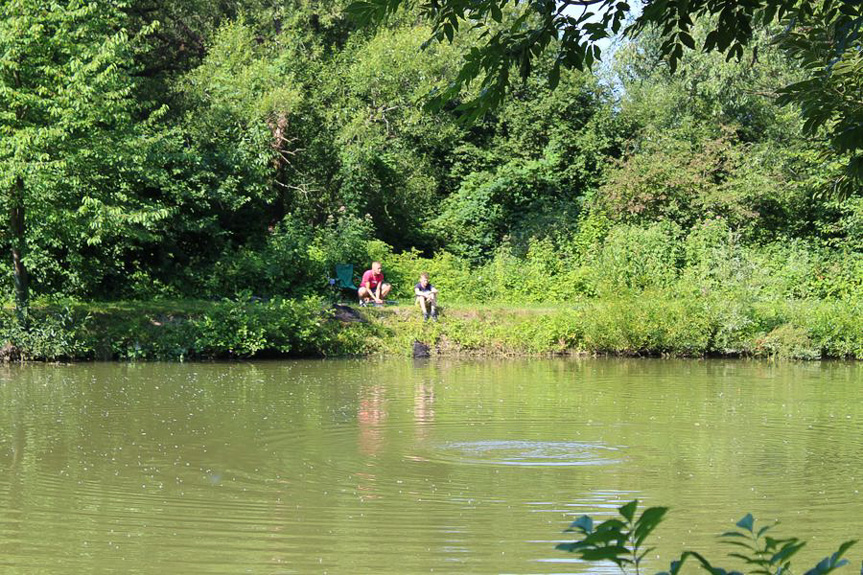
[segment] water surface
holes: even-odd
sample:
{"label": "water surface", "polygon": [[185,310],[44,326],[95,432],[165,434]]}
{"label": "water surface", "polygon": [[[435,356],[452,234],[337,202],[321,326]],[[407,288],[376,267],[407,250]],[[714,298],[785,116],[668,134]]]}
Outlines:
{"label": "water surface", "polygon": [[108,364],[0,367],[0,570],[4,573],[549,573],[613,571],[575,562],[553,546],[567,537],[560,532],[581,513],[607,515],[629,499],[673,507],[669,518],[659,529],[650,569],[661,570],[682,546],[703,550],[713,558],[726,552],[714,538],[750,510],[758,519],[783,521],[779,531],[806,539],[805,559],[816,560],[848,538],[863,538],[863,401],[863,366],[843,363],[774,364],[741,361],[557,360],[458,362],[387,360],[269,362],[244,364]]}

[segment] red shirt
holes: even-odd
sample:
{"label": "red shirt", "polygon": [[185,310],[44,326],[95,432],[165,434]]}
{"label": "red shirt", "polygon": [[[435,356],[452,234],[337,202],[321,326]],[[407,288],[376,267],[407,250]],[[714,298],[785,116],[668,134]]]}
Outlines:
{"label": "red shirt", "polygon": [[372,270],[366,270],[363,275],[361,282],[361,286],[365,287],[368,282],[369,285],[369,289],[373,291],[377,289],[378,284],[382,283],[384,279],[383,273],[375,275]]}

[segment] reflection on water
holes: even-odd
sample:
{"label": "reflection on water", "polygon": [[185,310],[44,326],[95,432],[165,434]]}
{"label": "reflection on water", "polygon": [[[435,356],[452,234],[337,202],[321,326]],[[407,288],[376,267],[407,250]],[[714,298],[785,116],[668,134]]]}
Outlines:
{"label": "reflection on water", "polygon": [[474,442],[458,442],[443,445],[440,450],[444,454],[448,453],[455,454],[453,461],[465,463],[530,466],[574,466],[615,464],[621,461],[608,457],[619,449],[598,444],[571,442],[503,441],[492,441],[486,440]]}
{"label": "reflection on water", "polygon": [[774,364],[756,362],[561,359],[508,362],[316,361],[243,364],[20,366],[0,367],[0,570],[4,573],[134,572],[151,573],[359,573],[480,572],[541,573],[584,572],[588,567],[553,549],[565,527],[582,513],[611,517],[618,505],[633,498],[673,507],[669,520],[659,528],[657,571],[684,545],[722,555],[713,537],[749,510],[762,520],[780,519],[791,534],[806,538],[808,558],[823,556],[842,540],[860,536],[860,470],[863,466],[863,367],[855,363]]}
{"label": "reflection on water", "polygon": [[384,387],[380,385],[373,385],[361,391],[357,415],[359,430],[360,449],[364,454],[372,456],[377,455],[382,445],[382,424],[387,420],[387,413],[385,408]]}

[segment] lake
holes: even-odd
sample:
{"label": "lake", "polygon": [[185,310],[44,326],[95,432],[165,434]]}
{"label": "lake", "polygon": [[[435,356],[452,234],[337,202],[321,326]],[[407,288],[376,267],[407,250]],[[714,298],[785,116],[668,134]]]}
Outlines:
{"label": "lake", "polygon": [[[631,499],[672,508],[669,517],[657,530],[647,571],[661,570],[683,547],[701,550],[722,566],[740,566],[720,559],[730,549],[715,538],[749,511],[763,524],[781,521],[775,532],[807,540],[798,573],[847,539],[863,537],[863,363],[776,363],[718,360],[566,359],[499,361],[330,360],[250,363],[21,365],[0,366],[0,573],[612,573],[616,568],[581,563],[553,547],[569,537],[561,531],[584,512],[603,518]],[[863,546],[849,553],[855,563],[839,572],[857,573]]]}

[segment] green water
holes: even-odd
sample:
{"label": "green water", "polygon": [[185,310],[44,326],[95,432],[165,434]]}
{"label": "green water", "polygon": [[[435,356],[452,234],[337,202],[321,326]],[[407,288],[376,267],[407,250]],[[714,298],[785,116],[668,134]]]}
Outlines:
{"label": "green water", "polygon": [[[576,562],[554,548],[567,524],[582,513],[605,515],[632,498],[673,508],[669,519],[660,527],[649,569],[662,569],[683,545],[717,557],[725,551],[714,538],[748,511],[765,520],[781,520],[785,531],[807,540],[804,559],[818,559],[844,540],[863,536],[863,365],[838,363],[772,364],[738,361],[558,360],[505,362],[319,361],[240,364],[20,366],[0,367],[0,573],[527,573],[612,572]],[[854,548],[848,574],[856,573],[863,550]]]}

